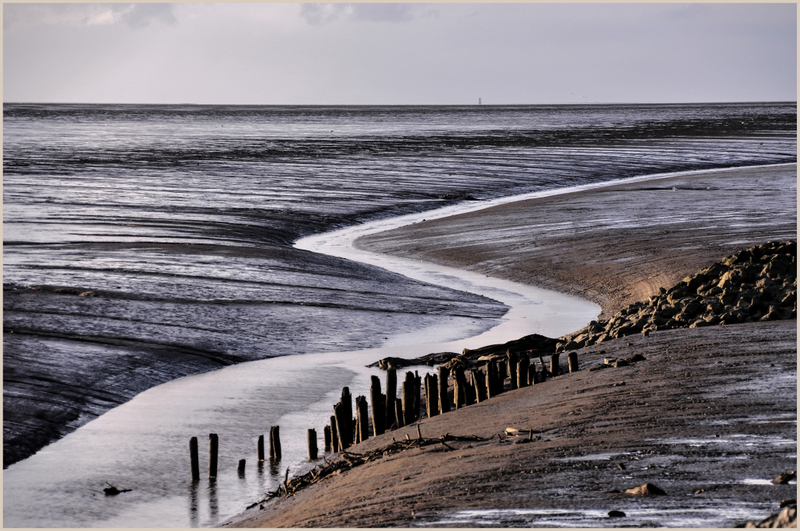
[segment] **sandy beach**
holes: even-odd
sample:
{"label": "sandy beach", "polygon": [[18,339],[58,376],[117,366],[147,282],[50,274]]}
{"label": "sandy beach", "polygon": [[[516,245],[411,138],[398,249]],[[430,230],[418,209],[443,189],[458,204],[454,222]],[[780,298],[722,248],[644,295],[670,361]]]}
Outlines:
{"label": "sandy beach", "polygon": [[[731,526],[777,513],[780,501],[796,498],[796,483],[772,484],[773,477],[796,469],[796,319],[663,331],[617,339],[578,350],[581,370],[373,438],[350,449],[360,455],[408,437],[478,436],[481,442],[454,442],[410,450],[372,462],[246,512],[228,525],[248,527],[517,526]],[[579,295],[600,304],[606,317],[635,301],[642,300],[732,253],[762,242],[796,239],[796,165],[736,169],[663,179],[505,205],[474,213],[421,223],[358,240],[360,247],[459,267]],[[640,353],[646,360],[610,370],[588,371],[608,357],[627,358]],[[624,493],[648,482],[666,491],[665,496],[638,496]],[[517,428],[525,437],[506,436],[506,428]],[[612,521],[608,511],[620,511],[626,515]]]}

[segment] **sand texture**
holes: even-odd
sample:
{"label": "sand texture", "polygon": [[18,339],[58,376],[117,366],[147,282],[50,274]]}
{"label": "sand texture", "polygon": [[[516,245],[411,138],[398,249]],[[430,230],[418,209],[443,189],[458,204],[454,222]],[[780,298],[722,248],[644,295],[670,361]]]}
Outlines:
{"label": "sand texture", "polygon": [[[230,525],[272,527],[556,526],[621,526],[723,527],[761,519],[776,511],[781,500],[796,498],[796,483],[776,484],[770,480],[796,468],[796,320],[659,331],[621,338],[578,350],[580,370],[397,430],[359,444],[350,450],[361,455],[407,437],[478,436],[480,441],[455,441],[413,449],[372,461],[282,498],[269,501],[246,512]],[[764,241],[796,239],[796,166],[742,169],[621,186],[505,205],[476,213],[422,223],[369,237],[358,244],[371,249],[433,261],[577,294],[600,303],[606,315],[671,285],[725,256]],[[592,370],[609,357],[630,358],[637,353],[645,359],[623,367]],[[644,496],[625,492],[649,483],[667,494]],[[518,436],[507,436],[506,428],[520,429]],[[610,510],[625,515],[611,518]]]}

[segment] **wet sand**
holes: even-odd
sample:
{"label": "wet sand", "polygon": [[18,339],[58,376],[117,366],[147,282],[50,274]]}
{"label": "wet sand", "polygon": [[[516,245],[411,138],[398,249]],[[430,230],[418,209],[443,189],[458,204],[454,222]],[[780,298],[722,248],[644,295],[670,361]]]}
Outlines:
{"label": "wet sand", "polygon": [[[234,525],[271,527],[492,526],[532,525],[549,526],[729,526],[775,513],[781,500],[796,497],[796,483],[775,486],[769,480],[796,467],[796,320],[656,332],[648,336],[626,337],[577,351],[584,370],[418,423],[423,436],[478,435],[488,440],[427,447],[380,459],[242,515]],[[601,304],[606,315],[649,296],[729,254],[763,241],[796,239],[796,165],[742,169],[666,179],[504,205],[484,211],[416,224],[359,240],[358,244],[371,250],[417,258],[580,295]],[[393,438],[417,437],[416,425],[359,444],[351,450],[359,454],[385,445]],[[625,367],[588,372],[606,356],[627,357],[639,353],[647,360]],[[666,491],[667,496],[643,497],[628,495],[623,491],[650,482]],[[500,435],[508,426],[532,432],[530,443]],[[611,521],[610,510],[624,511],[626,517]]]}

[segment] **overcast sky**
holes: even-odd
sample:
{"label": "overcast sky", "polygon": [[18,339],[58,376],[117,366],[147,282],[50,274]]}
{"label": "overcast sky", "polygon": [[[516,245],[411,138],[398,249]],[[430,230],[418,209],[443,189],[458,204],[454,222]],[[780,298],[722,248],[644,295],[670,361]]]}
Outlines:
{"label": "overcast sky", "polygon": [[481,98],[484,104],[752,101],[797,101],[797,4],[371,4],[181,3],[177,4],[3,4],[3,98],[5,102],[190,103],[207,104],[474,104]]}

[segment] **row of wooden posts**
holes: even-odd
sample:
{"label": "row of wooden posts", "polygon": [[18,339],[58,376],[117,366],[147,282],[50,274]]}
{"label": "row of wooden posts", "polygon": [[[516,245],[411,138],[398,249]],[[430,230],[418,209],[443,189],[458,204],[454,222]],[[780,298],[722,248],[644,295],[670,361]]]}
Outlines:
{"label": "row of wooden posts", "polygon": [[[340,401],[334,405],[330,423],[324,427],[324,452],[340,452],[370,437],[370,420],[373,437],[409,425],[420,418],[423,381],[417,372],[406,372],[401,387],[401,396],[397,398],[397,374],[395,369],[388,369],[386,377],[386,393],[382,394],[380,379],[376,376],[371,377],[370,399],[372,415],[369,419],[366,396],[358,396],[355,400],[356,410],[353,416],[353,400],[348,387],[344,387]],[[483,369],[471,369],[439,367],[438,374],[425,374],[424,381],[425,413],[431,417],[493,398],[505,391],[505,379],[509,378],[511,390],[544,382],[546,378],[560,375],[559,353],[551,355],[549,371],[543,358],[539,357],[541,369],[537,371],[534,359],[508,351],[504,361],[488,361]],[[208,478],[213,479],[217,477],[218,455],[218,434],[209,434],[209,461]],[[271,426],[269,434],[270,461],[277,462],[281,459],[279,426]],[[191,437],[190,442],[191,473],[193,482],[200,479],[198,444],[197,437]],[[313,429],[307,429],[308,459],[318,459],[317,432]],[[259,462],[265,461],[265,436],[260,434],[257,445],[257,457]],[[569,373],[578,370],[577,353],[571,352],[568,356]],[[246,459],[238,462],[238,473],[244,474]],[[448,391],[448,377],[453,381],[452,399]]]}

